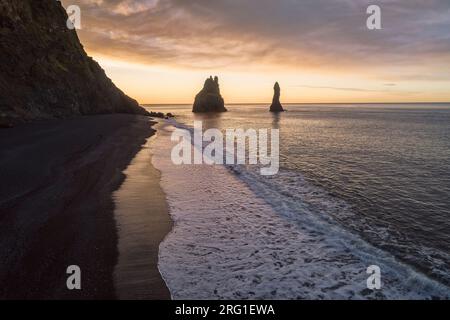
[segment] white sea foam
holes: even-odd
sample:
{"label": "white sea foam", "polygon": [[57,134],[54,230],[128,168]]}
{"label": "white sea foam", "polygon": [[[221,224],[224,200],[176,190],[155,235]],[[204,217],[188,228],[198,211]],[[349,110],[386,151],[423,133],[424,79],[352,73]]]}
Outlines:
{"label": "white sea foam", "polygon": [[[192,165],[174,166],[169,155],[173,145],[170,141],[172,126],[164,125],[159,128],[157,137],[152,143],[153,165],[162,172],[162,186],[167,195],[174,227],[160,247],[159,268],[171,292],[174,299],[329,299],[405,298],[416,299],[436,297],[448,298],[448,288],[442,286],[396,261],[388,254],[369,245],[357,237],[345,231],[323,215],[311,211],[311,207],[280,190],[276,191],[265,187],[266,182],[236,167],[236,175],[224,166]],[[380,265],[382,273],[382,290],[374,291],[366,289],[367,267],[374,264]],[[318,190],[294,177],[299,193],[314,195]],[[345,204],[328,199],[322,199],[319,211],[339,207],[345,210]]]}

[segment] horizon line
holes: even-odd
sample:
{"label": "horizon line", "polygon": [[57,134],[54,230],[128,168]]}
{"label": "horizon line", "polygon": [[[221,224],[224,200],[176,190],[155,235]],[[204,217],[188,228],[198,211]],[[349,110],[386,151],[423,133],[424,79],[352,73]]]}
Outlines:
{"label": "horizon line", "polygon": [[[450,104],[450,101],[446,102],[430,102],[425,101],[421,102],[301,102],[281,103],[284,105],[306,105],[304,104],[315,105],[332,104],[336,105],[355,104]],[[255,102],[249,103],[244,102],[240,103],[226,103],[225,105],[269,105],[272,103],[264,102]],[[166,106],[175,105],[193,105],[193,103],[138,103],[141,105],[168,105]]]}

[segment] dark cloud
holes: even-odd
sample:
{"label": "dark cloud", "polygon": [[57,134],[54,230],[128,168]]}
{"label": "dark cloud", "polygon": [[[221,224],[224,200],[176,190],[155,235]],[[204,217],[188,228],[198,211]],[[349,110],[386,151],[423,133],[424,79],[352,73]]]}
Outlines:
{"label": "dark cloud", "polygon": [[[64,4],[78,4],[82,8],[83,28],[79,33],[88,50],[115,56],[126,57],[148,63],[168,64],[189,67],[211,68],[220,66],[239,67],[243,65],[283,65],[295,68],[324,68],[348,70],[352,68],[381,68],[389,77],[396,78],[389,68],[393,67],[400,78],[403,70],[413,67],[425,77],[433,78],[435,72],[450,72],[450,2],[446,0],[359,0],[188,0],[64,0]],[[382,30],[371,31],[366,28],[366,8],[371,4],[378,4],[382,10]]]}

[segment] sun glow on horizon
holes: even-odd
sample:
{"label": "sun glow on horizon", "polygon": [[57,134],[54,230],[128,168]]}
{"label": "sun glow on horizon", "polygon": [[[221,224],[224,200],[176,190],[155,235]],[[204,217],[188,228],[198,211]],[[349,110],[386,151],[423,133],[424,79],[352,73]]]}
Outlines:
{"label": "sun glow on horizon", "polygon": [[273,85],[277,81],[281,84],[282,92],[282,102],[287,103],[368,103],[423,102],[450,102],[450,93],[444,85],[441,89],[424,81],[387,83],[378,81],[372,77],[362,74],[342,75],[338,74],[306,71],[300,72],[291,72],[283,68],[278,72],[274,70],[263,72],[257,72],[253,70],[249,73],[217,68],[215,71],[172,67],[164,65],[150,65],[93,54],[94,58],[99,62],[113,82],[127,94],[137,100],[141,104],[191,104],[194,100],[195,96],[201,89],[206,78],[212,75],[218,75],[222,93],[227,104],[248,103],[270,103],[273,95]]}
{"label": "sun glow on horizon", "polygon": [[117,86],[142,104],[190,104],[201,89],[205,79],[211,75],[218,75],[225,103],[271,103],[274,83],[278,81],[281,86],[283,103],[333,103],[450,102],[450,40],[448,35],[450,6],[443,1],[433,5],[398,0],[380,1],[383,13],[383,29],[372,31],[366,27],[366,1],[357,2],[322,0],[313,1],[267,0],[230,1],[226,0],[205,1],[201,0],[184,1],[172,0],[122,0],[112,1],[88,0],[63,0],[64,5],[79,4],[82,14],[82,29],[77,32],[87,52],[97,60]]}

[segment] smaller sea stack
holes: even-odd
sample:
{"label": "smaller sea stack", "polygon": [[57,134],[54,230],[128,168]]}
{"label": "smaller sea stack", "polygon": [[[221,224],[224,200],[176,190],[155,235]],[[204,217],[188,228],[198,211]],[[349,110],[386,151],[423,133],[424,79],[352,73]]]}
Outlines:
{"label": "smaller sea stack", "polygon": [[284,110],[280,102],[280,96],[281,90],[278,82],[276,82],[274,86],[274,95],[272,104],[270,107],[270,112],[284,112]]}
{"label": "smaller sea stack", "polygon": [[196,96],[193,108],[194,113],[222,112],[226,112],[227,110],[224,105],[224,100],[221,95],[217,76],[213,78],[212,76],[206,80],[203,88]]}

